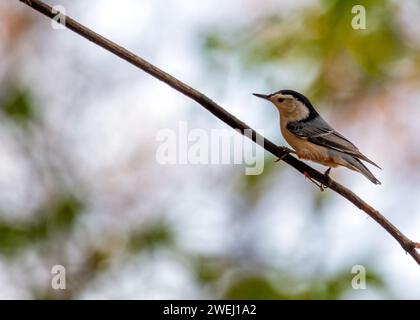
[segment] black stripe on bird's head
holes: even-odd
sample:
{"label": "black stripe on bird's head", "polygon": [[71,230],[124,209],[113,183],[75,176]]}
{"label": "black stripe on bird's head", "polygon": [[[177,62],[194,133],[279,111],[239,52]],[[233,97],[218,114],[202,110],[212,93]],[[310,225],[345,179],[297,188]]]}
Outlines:
{"label": "black stripe on bird's head", "polygon": [[277,102],[281,103],[281,101],[275,101],[274,96],[279,95],[280,95],[279,100],[284,99],[280,96],[288,96],[288,98],[291,98],[296,100],[303,104],[308,110],[309,112],[307,116],[304,119],[298,120],[304,122],[309,121],[319,116],[318,112],[315,109],[307,97],[300,93],[296,91],[288,89],[283,89],[268,95],[262,94],[258,94],[254,93],[253,95],[263,99],[268,100],[274,103],[278,103]]}
{"label": "black stripe on bird's head", "polygon": [[291,96],[302,103],[309,109],[309,113],[308,117],[300,121],[309,121],[320,115],[318,113],[313,106],[308,98],[302,94],[296,91],[288,89],[284,89],[276,92],[269,96],[272,96],[276,94],[289,95]]}

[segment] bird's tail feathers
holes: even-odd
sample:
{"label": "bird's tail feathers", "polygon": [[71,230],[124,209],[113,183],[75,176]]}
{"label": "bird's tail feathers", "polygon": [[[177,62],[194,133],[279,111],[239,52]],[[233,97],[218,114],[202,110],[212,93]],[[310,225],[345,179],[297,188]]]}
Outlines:
{"label": "bird's tail feathers", "polygon": [[357,153],[359,154],[355,154],[354,156],[359,159],[363,160],[369,163],[382,170],[382,168],[380,167],[374,162],[361,153]]}
{"label": "bird's tail feathers", "polygon": [[[382,184],[358,158],[353,157],[349,156],[351,157],[345,158],[346,162],[350,165],[352,169],[361,173],[362,174],[372,182],[375,184]],[[373,162],[369,161],[367,162],[371,163]]]}

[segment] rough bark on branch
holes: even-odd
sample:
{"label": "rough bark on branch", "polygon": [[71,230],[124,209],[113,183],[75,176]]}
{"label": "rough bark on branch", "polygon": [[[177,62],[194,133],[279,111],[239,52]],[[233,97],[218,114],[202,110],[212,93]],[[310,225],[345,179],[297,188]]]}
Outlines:
{"label": "rough bark on branch", "polygon": [[[235,129],[239,129],[242,134],[247,130],[252,130],[252,140],[303,174],[308,176],[338,193],[366,213],[378,223],[392,236],[396,239],[405,251],[411,255],[416,262],[420,265],[420,255],[418,251],[420,244],[411,240],[406,236],[378,211],[363,200],[357,195],[347,188],[304,163],[289,154],[285,154],[284,148],[278,146],[260,135],[246,124],[232,115],[208,97],[197,90],[184,83],[124,48],[87,28],[68,16],[60,15],[60,21],[65,21],[65,26],[69,29],[99,46],[132,64],[156,78],[162,81],[176,90],[194,100],[218,118],[230,126]],[[58,14],[48,5],[39,0],[19,0],[41,13],[52,19]]]}

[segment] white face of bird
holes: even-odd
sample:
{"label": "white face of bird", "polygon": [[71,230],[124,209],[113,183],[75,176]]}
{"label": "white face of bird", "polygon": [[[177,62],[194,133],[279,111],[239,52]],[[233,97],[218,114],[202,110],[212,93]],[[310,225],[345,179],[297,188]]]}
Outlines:
{"label": "white face of bird", "polygon": [[309,112],[308,108],[301,102],[291,95],[278,93],[273,95],[254,94],[255,96],[271,101],[276,107],[283,115],[285,117],[293,121],[298,120],[304,119],[308,116]]}

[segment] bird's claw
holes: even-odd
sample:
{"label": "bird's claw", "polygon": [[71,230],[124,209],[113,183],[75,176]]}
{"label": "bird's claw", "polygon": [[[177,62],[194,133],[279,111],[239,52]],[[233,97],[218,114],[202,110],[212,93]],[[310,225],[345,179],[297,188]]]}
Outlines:
{"label": "bird's claw", "polygon": [[296,152],[295,151],[291,149],[286,147],[282,147],[283,155],[274,161],[277,162],[278,162],[284,159],[285,157],[291,153],[296,154]]}
{"label": "bird's claw", "polygon": [[331,180],[331,178],[329,174],[330,174],[331,168],[330,166],[324,173],[324,174],[328,181],[327,185],[321,184],[323,186],[324,190],[329,187]]}
{"label": "bird's claw", "polygon": [[284,156],[285,158],[288,154],[289,153],[284,153],[283,155],[275,160],[275,162],[278,162],[284,159]]}
{"label": "bird's claw", "polygon": [[326,186],[321,183],[319,183],[315,180],[305,171],[304,174],[304,176],[317,186],[320,190],[322,192],[329,186]]}
{"label": "bird's claw", "polygon": [[331,167],[329,167],[324,173],[324,175],[328,177],[329,179],[329,174],[331,170]]}

